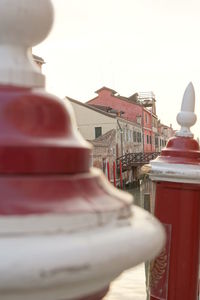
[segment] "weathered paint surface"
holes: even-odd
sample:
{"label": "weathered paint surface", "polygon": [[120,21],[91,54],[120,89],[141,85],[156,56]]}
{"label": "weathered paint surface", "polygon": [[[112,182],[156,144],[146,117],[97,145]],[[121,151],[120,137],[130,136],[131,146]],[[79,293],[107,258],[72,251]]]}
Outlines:
{"label": "weathered paint surface", "polygon": [[143,116],[142,115],[142,111],[143,109],[141,105],[138,105],[132,102],[125,101],[119,97],[113,95],[113,94],[110,89],[104,88],[99,92],[97,97],[87,102],[88,104],[93,105],[100,105],[109,107],[109,106],[119,111],[123,111],[124,112],[123,117],[128,120],[136,123],[137,121],[137,115]]}
{"label": "weathered paint surface", "polygon": [[[59,230],[52,230],[52,233],[44,230],[39,232],[32,230],[30,231],[21,229],[21,233],[17,233],[13,222],[13,232],[5,233],[2,232],[0,242],[1,250],[0,257],[2,262],[0,265],[0,292],[2,300],[35,299],[41,300],[48,299],[71,299],[80,297],[85,294],[92,294],[103,289],[126,268],[131,265],[135,265],[146,259],[150,259],[154,255],[159,252],[162,245],[163,240],[158,240],[157,235],[161,236],[163,232],[162,228],[150,215],[138,208],[134,208],[133,213],[134,217],[122,219],[109,220],[105,226],[90,226],[90,229],[86,228],[79,229],[73,232],[67,232],[65,227],[59,226]],[[28,216],[26,222],[42,224],[42,217],[38,217]],[[66,222],[72,223],[72,219],[66,215]],[[81,212],[78,218],[82,218]],[[57,223],[54,228],[57,229]]]}
{"label": "weathered paint surface", "polygon": [[[27,48],[35,45],[46,37],[52,24],[53,14],[50,0],[5,0],[0,2],[0,52],[1,56],[0,71],[0,187],[1,192],[0,211],[0,300],[24,300],[87,299],[97,300],[106,292],[111,281],[119,275],[122,271],[158,254],[164,244],[165,236],[162,226],[155,218],[138,208],[133,207],[131,196],[115,189],[108,183],[102,173],[90,167],[91,146],[80,137],[74,125],[74,116],[70,104],[33,87],[45,85],[43,79],[27,57]],[[16,56],[19,63],[26,61],[24,69],[15,60]]]}
{"label": "weathered paint surface", "polygon": [[[194,94],[193,87],[190,83],[184,95],[182,107],[178,119],[181,126],[181,131],[177,132],[176,137],[169,140],[166,148],[162,150],[161,155],[156,160],[151,162],[151,177],[156,183],[155,214],[164,225],[171,229],[167,234],[167,243],[165,249],[164,255],[159,255],[156,259],[151,270],[151,274],[153,279],[151,285],[151,300],[161,299],[172,300],[197,300],[198,291],[199,251],[200,221],[199,210],[200,212],[200,173],[199,169],[200,159],[200,154],[198,142],[193,139],[190,130],[196,119],[194,112]],[[164,286],[160,283],[166,282]],[[163,289],[165,289],[165,293],[163,295]]]}
{"label": "weathered paint surface", "polygon": [[141,105],[134,102],[130,100],[130,101],[125,100],[125,98],[113,94],[113,91],[107,88],[102,88],[98,93],[97,97],[87,102],[87,104],[92,105],[100,105],[113,108],[114,109],[118,111],[123,111],[123,118],[132,122],[137,123],[137,116],[141,116],[141,123],[143,130],[143,138],[144,152],[151,152],[155,151],[155,134],[153,133],[152,126],[152,116],[151,112]]}

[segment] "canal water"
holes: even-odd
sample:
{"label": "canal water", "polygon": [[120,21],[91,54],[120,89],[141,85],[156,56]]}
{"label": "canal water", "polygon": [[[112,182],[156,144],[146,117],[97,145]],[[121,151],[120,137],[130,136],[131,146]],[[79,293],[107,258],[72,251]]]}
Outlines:
{"label": "canal water", "polygon": [[146,300],[146,294],[145,277],[144,264],[140,265],[127,271],[123,272],[121,276],[116,279],[110,286],[110,290],[106,297],[102,298],[105,300]]}
{"label": "canal water", "polygon": [[[145,275],[145,270],[144,264],[139,265],[134,268],[124,272],[111,284],[109,293],[102,300],[146,300],[147,298],[146,294]],[[147,181],[141,183],[140,187],[129,190],[126,191],[130,192],[134,197],[134,204],[144,208],[144,194],[148,192],[151,196],[153,188],[151,182]]]}

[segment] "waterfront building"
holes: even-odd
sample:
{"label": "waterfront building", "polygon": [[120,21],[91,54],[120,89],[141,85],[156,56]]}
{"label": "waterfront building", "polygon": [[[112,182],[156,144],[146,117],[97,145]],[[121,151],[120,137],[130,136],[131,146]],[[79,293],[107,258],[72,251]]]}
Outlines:
{"label": "waterfront building", "polygon": [[[115,91],[106,87],[104,87],[95,92],[99,95],[85,103],[66,97],[71,103],[75,112],[76,120],[78,129],[82,136],[93,145],[93,150],[91,160],[91,165],[100,168],[106,173],[108,163],[110,167],[110,179],[113,180],[114,176],[112,166],[117,159],[123,156],[128,159],[130,158],[125,154],[141,152],[148,153],[160,152],[165,146],[168,139],[172,136],[174,132],[172,128],[161,123],[158,119],[156,112],[156,103],[155,96],[152,92],[146,93],[135,93],[128,98],[121,96]],[[140,166],[136,163],[123,170],[123,177],[125,182],[137,181],[140,173]]]}
{"label": "waterfront building", "polygon": [[123,111],[122,118],[126,120],[140,124],[142,131],[142,138],[141,138],[143,145],[143,152],[154,152],[156,148],[157,121],[158,117],[157,118],[156,111],[155,96],[151,93],[135,93],[129,97],[125,97],[120,95],[115,91],[107,87],[103,87],[95,92],[99,95],[98,96],[88,101],[87,104],[97,107],[100,109],[105,109],[107,106],[120,112]]}
{"label": "waterfront building", "polygon": [[135,93],[129,97],[125,97],[120,95],[114,90],[107,87],[103,87],[96,91],[98,95],[92,99],[87,102],[88,105],[93,106],[102,110],[110,109],[111,110],[116,110],[120,112],[120,116],[127,121],[135,122],[140,125],[142,131],[142,135],[141,139],[143,144],[143,152],[159,152],[165,145],[167,140],[173,135],[173,128],[162,124],[158,129],[158,117],[156,113],[156,102],[155,95],[151,92]]}
{"label": "waterfront building", "polygon": [[[123,118],[122,119],[123,112],[108,107],[103,109],[96,106],[91,105],[66,97],[71,103],[74,110],[78,129],[82,136],[93,145],[93,155],[91,159],[93,165],[100,168],[105,171],[106,162],[109,162],[111,177],[111,181],[113,178],[113,173],[112,166],[114,161],[119,157],[127,153],[143,152],[142,128],[140,123],[140,119],[138,117],[137,122],[132,122]],[[128,170],[126,175],[125,173],[123,177],[130,176]]]}

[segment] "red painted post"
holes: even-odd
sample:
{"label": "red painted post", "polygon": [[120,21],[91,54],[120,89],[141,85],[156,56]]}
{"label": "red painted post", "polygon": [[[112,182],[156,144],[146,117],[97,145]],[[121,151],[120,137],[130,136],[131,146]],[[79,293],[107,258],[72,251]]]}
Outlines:
{"label": "red painted post", "polygon": [[122,163],[120,160],[120,186],[122,190],[123,188],[123,183],[122,170]]}
{"label": "red painted post", "polygon": [[50,299],[101,300],[107,292],[111,281],[125,270],[157,255],[164,244],[164,234],[162,226],[155,218],[149,218],[146,212],[132,205],[132,196],[118,191],[108,182],[100,170],[91,168],[91,146],[77,132],[73,112],[69,103],[45,92],[45,82],[44,77],[31,60],[30,48],[41,42],[47,35],[53,23],[53,8],[50,0],[5,0],[0,2],[0,163],[0,300]]}
{"label": "red painted post", "polygon": [[194,140],[190,131],[189,127],[195,123],[196,117],[193,112],[194,106],[194,90],[191,83],[187,88],[183,97],[182,110],[177,117],[178,123],[182,126],[180,131],[176,133],[176,137],[169,140],[166,148],[162,150],[161,156],[151,162],[152,168],[151,178],[156,182],[155,216],[158,217],[165,227],[167,235],[167,242],[160,256],[156,258],[151,267],[150,282],[150,290],[151,300],[161,299],[165,300],[197,300],[198,288],[199,253],[200,221],[200,174],[199,167],[200,155],[199,146],[196,140]]}
{"label": "red painted post", "polygon": [[116,164],[114,160],[113,162],[113,173],[114,185],[116,188]]}
{"label": "red painted post", "polygon": [[110,170],[109,161],[107,161],[107,176],[109,183],[110,181]]}

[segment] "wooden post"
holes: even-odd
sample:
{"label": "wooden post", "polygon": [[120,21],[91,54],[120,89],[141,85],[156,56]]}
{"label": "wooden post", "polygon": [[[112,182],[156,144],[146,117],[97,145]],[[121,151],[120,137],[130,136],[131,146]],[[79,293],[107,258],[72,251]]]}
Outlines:
{"label": "wooden post", "polygon": [[116,164],[114,160],[113,165],[113,173],[114,183],[115,188],[116,186]]}
{"label": "wooden post", "polygon": [[122,171],[122,163],[120,160],[120,186],[122,190],[123,188],[123,184]]}
{"label": "wooden post", "polygon": [[109,161],[107,161],[107,177],[110,182],[110,172]]}
{"label": "wooden post", "polygon": [[[149,288],[148,289],[149,285],[149,277],[150,265],[150,261],[146,261],[145,264],[145,275],[146,283],[145,281],[146,285],[146,300],[149,300],[150,299]],[[144,206],[143,208],[149,212],[151,212],[150,193],[149,195],[149,193],[145,193],[144,196]]]}

